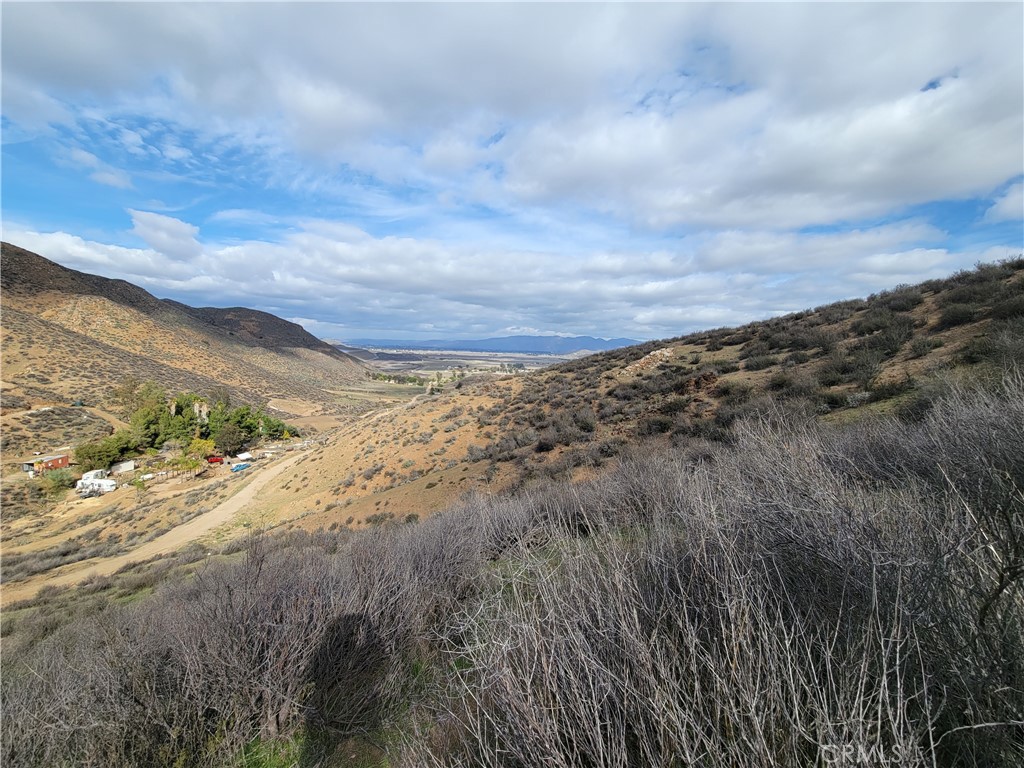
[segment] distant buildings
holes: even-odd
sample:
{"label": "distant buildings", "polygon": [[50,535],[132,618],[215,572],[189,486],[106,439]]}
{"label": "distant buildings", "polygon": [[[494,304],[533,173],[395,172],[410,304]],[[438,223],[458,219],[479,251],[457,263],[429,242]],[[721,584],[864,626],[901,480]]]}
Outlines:
{"label": "distant buildings", "polygon": [[22,463],[22,471],[38,474],[57,469],[68,468],[70,464],[70,459],[68,454],[54,454],[56,455],[41,456],[37,457],[30,461],[26,461]]}

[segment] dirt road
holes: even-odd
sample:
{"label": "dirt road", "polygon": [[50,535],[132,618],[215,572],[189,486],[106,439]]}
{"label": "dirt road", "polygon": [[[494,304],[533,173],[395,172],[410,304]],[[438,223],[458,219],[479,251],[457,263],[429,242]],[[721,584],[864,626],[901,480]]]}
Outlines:
{"label": "dirt road", "polygon": [[267,484],[302,458],[306,454],[300,452],[293,456],[252,473],[245,487],[210,511],[183,524],[125,554],[104,558],[88,560],[66,566],[51,574],[45,573],[24,581],[0,586],[0,603],[5,604],[32,597],[42,588],[48,586],[63,586],[75,584],[93,575],[110,575],[129,563],[143,561],[155,556],[173,552],[190,542],[197,540],[221,525],[230,521],[235,515],[243,510]]}

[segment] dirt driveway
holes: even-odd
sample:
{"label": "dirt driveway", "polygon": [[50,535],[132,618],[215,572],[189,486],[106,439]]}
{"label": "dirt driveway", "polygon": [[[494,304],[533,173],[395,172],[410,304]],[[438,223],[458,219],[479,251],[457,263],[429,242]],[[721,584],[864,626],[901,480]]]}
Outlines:
{"label": "dirt driveway", "polygon": [[110,575],[129,563],[143,561],[155,556],[172,553],[186,544],[199,539],[221,525],[226,523],[245,508],[268,483],[281,474],[303,457],[305,453],[299,452],[294,456],[251,473],[246,484],[242,489],[208,512],[184,523],[127,553],[111,557],[91,559],[68,565],[51,573],[44,573],[21,582],[0,586],[0,603],[5,604],[32,597],[42,588],[48,586],[63,586],[75,584],[91,576]]}

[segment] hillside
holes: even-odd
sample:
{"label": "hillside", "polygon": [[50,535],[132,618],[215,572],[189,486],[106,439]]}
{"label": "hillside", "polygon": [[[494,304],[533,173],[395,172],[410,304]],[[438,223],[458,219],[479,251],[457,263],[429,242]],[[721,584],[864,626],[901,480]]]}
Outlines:
{"label": "hillside", "polygon": [[143,379],[153,379],[173,391],[189,390],[203,393],[226,387],[238,402],[268,403],[286,416],[303,416],[337,409],[327,389],[366,379],[367,369],[354,358],[313,337],[299,326],[264,313],[242,309],[191,308],[173,301],[161,300],[125,281],[111,280],[70,270],[16,246],[3,243],[0,269],[3,309],[3,411],[7,413],[32,407],[81,401],[93,405],[109,404],[111,390],[129,373]]}
{"label": "hillside", "polygon": [[418,524],[385,525],[359,534],[344,530],[257,536],[217,551],[195,546],[175,558],[91,580],[77,593],[52,592],[4,614],[3,750],[4,764],[154,766],[267,765],[520,768],[698,765],[716,768],[869,764],[940,768],[1018,766],[1024,758],[1024,589],[1024,378],[1005,354],[1020,335],[998,341],[991,365],[929,394],[927,407],[897,419],[862,419],[834,425],[778,400],[733,421],[728,439],[679,441],[673,448],[645,442],[602,475],[576,484],[543,478],[519,494],[476,494]]}
{"label": "hillside", "polygon": [[286,522],[302,515],[301,526],[360,525],[424,514],[444,507],[466,490],[492,491],[527,485],[542,478],[583,479],[594,476],[633,448],[659,451],[696,442],[728,440],[733,422],[784,402],[833,425],[884,414],[923,412],[939,381],[958,372],[1024,358],[1024,260],[981,268],[916,286],[905,286],[860,300],[846,301],[732,329],[718,329],[593,355],[523,376],[469,379],[446,386],[443,392],[340,429],[294,484],[266,494],[269,519]]}
{"label": "hillside", "polygon": [[[404,404],[368,411],[319,436],[316,450],[298,458],[291,471],[265,486],[243,514],[218,532],[218,540],[227,541],[257,520],[261,527],[287,529],[366,529],[389,523],[423,519],[468,494],[512,492],[552,480],[580,482],[614,469],[624,456],[730,442],[734,423],[784,404],[832,426],[887,415],[919,419],[948,378],[1024,359],[1024,261],[984,267],[916,286],[905,286],[860,300],[841,302],[733,329],[718,329],[598,354],[525,375],[478,375],[446,383],[443,389],[426,395],[421,387],[394,387],[420,393]],[[190,514],[187,498],[202,498],[204,510],[220,499],[223,478],[215,473],[194,488],[139,505],[128,491],[107,501],[109,520],[130,516],[131,526],[109,523],[110,530],[127,537],[153,527],[165,530]],[[60,523],[27,515],[8,529],[9,552],[18,553],[42,536],[53,547],[62,538],[83,541],[75,556],[54,561],[66,578],[90,563],[85,544],[95,525],[95,509],[64,504]],[[22,412],[23,423],[6,418],[5,441],[20,440],[57,415]],[[84,352],[65,359],[83,369],[66,374],[84,382],[95,366]],[[167,367],[167,375],[179,375],[177,390],[203,391],[204,382]],[[105,428],[101,421],[81,419],[82,435]],[[45,585],[45,569],[31,583]],[[81,527],[70,521],[83,514]],[[113,362],[105,377],[118,370]]]}
{"label": "hillside", "polygon": [[[524,375],[466,377],[397,407],[369,412],[249,477],[218,470],[208,478],[60,503],[47,516],[5,516],[4,590],[35,600],[4,602],[5,679],[4,757],[30,764],[265,764],[419,766],[655,765],[667,760],[713,766],[814,765],[849,747],[900,765],[1018,765],[1024,753],[1018,729],[1024,662],[1022,491],[1024,484],[1024,258],[732,329],[718,329],[607,352]],[[58,738],[42,734],[37,723],[62,725]]]}

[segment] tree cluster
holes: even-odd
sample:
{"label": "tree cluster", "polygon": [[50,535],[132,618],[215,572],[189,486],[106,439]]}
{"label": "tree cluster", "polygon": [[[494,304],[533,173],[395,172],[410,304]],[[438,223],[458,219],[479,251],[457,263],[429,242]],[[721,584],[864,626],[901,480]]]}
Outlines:
{"label": "tree cluster", "polygon": [[372,375],[374,380],[400,384],[405,384],[423,386],[428,382],[424,377],[408,374],[388,374],[379,372]]}
{"label": "tree cluster", "polygon": [[187,457],[202,459],[216,451],[231,454],[260,439],[276,439],[298,435],[297,429],[255,407],[246,404],[232,408],[229,394],[223,390],[211,393],[206,399],[194,393],[181,393],[171,397],[164,388],[152,381],[143,382],[129,376],[115,389],[114,398],[122,415],[131,425],[103,439],[79,445],[75,451],[75,459],[83,470],[109,467],[113,462],[153,449],[177,445]]}

